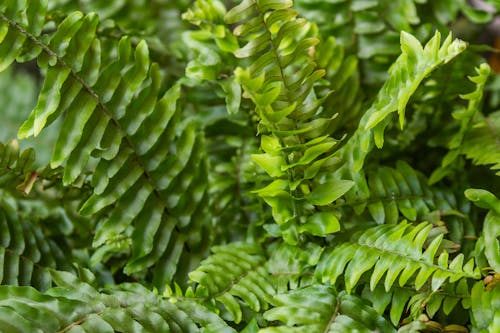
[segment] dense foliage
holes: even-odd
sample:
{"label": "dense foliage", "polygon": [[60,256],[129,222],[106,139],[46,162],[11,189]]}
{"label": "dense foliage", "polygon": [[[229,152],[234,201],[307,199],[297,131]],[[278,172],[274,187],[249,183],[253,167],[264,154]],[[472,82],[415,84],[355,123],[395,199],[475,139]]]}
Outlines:
{"label": "dense foliage", "polygon": [[498,0],[483,1],[489,10],[477,9],[464,0],[151,0],[108,1],[62,0],[4,0],[0,2],[0,89],[2,127],[0,152],[0,332],[444,332],[500,332],[500,79],[497,54],[490,39],[495,39],[494,20],[500,9]]}

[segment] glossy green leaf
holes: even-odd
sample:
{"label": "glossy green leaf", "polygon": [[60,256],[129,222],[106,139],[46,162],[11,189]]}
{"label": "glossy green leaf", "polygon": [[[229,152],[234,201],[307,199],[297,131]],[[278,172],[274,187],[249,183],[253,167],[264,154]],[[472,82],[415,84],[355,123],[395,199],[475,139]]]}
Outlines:
{"label": "glossy green leaf", "polygon": [[340,180],[334,181],[327,182],[318,186],[307,196],[307,200],[313,204],[322,206],[327,205],[338,199],[348,191],[354,186],[354,182],[347,180]]}
{"label": "glossy green leaf", "polygon": [[299,227],[299,231],[309,233],[316,236],[325,236],[329,234],[334,233],[340,230],[340,224],[337,218],[333,213],[329,212],[319,212],[310,216],[307,220],[307,222]]}

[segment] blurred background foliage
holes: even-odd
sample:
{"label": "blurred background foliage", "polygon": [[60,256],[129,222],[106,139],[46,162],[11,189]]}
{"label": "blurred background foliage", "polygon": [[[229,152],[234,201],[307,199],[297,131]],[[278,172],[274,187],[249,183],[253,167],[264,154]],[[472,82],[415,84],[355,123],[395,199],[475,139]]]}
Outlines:
{"label": "blurred background foliage", "polygon": [[[317,85],[319,95],[326,98],[317,116],[327,118],[339,114],[329,130],[333,138],[344,138],[339,144],[343,145],[358,127],[359,121],[387,78],[389,68],[400,53],[400,30],[410,32],[425,44],[437,29],[444,35],[449,31],[469,44],[467,50],[452,62],[432,73],[416,91],[407,107],[405,131],[401,131],[396,121],[392,121],[386,130],[386,143],[383,149],[368,156],[365,165],[368,182],[373,188],[373,197],[362,214],[355,210],[358,202],[340,201],[335,204],[345,221],[344,227],[348,232],[335,236],[337,241],[346,241],[349,236],[379,223],[395,223],[409,214],[386,188],[411,197],[416,193],[406,193],[395,185],[402,175],[412,178],[422,191],[411,204],[418,206],[413,221],[429,221],[439,226],[433,230],[438,235],[447,234],[442,246],[452,253],[458,243],[466,257],[473,255],[476,235],[481,228],[478,221],[485,215],[461,196],[463,188],[474,187],[500,194],[500,178],[492,176],[491,163],[465,152],[433,178],[433,172],[441,167],[443,158],[450,149],[450,140],[461,128],[460,112],[468,108],[471,100],[463,97],[477,88],[475,82],[464,79],[477,74],[474,69],[487,60],[491,68],[478,114],[472,125],[479,129],[470,136],[483,134],[484,123],[490,124],[488,143],[500,138],[500,1],[432,0],[295,0],[295,9],[310,22],[309,33],[319,37],[321,44],[309,51],[327,75]],[[116,41],[126,34],[136,46],[142,38],[148,42],[151,60],[159,63],[164,80],[162,90],[180,80],[185,98],[181,101],[183,117],[192,119],[202,128],[209,164],[208,208],[210,212],[212,244],[223,244],[241,240],[271,242],[267,227],[272,219],[271,212],[261,198],[250,192],[265,185],[269,178],[249,159],[252,153],[258,152],[260,141],[255,135],[258,120],[249,101],[242,98],[233,76],[236,59],[231,52],[239,45],[228,36],[222,13],[213,8],[206,20],[199,19],[206,11],[196,12],[193,0],[49,0],[50,23],[44,29],[51,30],[72,11],[97,12],[101,21],[98,32],[103,41]],[[96,223],[75,214],[78,203],[71,199],[89,195],[84,180],[71,188],[54,188],[53,192],[34,189],[33,196],[25,201],[20,193],[12,194],[18,202],[7,199],[5,206],[19,205],[16,209],[26,216],[35,210],[43,223],[36,222],[26,233],[44,233],[53,252],[60,254],[71,248],[72,260],[83,266],[89,263],[92,231]],[[2,118],[0,141],[7,142],[16,136],[17,129],[36,103],[43,76],[35,63],[25,63],[0,73],[0,111]],[[319,246],[311,241],[312,247],[297,257],[284,244],[271,244],[269,269],[299,271],[298,277],[285,279],[284,285],[309,285],[313,256],[320,253]],[[35,139],[21,140],[21,148],[34,147],[37,153],[35,165],[41,168],[48,164],[60,123],[56,122]],[[94,270],[100,285],[149,277],[126,277],[112,261],[107,267],[99,266]],[[76,271],[80,268],[64,266],[64,255],[48,267]],[[461,322],[461,313],[453,313],[445,322]],[[45,186],[51,188],[51,178],[61,175],[47,173]],[[229,9],[240,1],[225,0],[224,4]],[[373,291],[366,291],[368,299],[377,297]],[[389,204],[381,211],[380,202]],[[325,238],[324,243],[332,242],[332,238]]]}

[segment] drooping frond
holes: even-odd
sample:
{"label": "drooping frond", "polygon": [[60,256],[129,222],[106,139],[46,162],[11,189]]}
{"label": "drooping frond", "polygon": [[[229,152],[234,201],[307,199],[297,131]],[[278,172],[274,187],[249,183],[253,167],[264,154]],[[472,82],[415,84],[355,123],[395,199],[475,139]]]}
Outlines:
{"label": "drooping frond", "polygon": [[424,222],[414,226],[404,222],[395,225],[385,225],[373,227],[364,232],[356,242],[342,244],[325,254],[318,264],[316,275],[321,281],[335,284],[339,276],[344,273],[346,291],[351,292],[365,272],[370,271],[370,287],[372,291],[381,281],[385,274],[384,286],[387,291],[391,289],[399,276],[399,287],[412,283],[417,290],[429,282],[433,291],[437,290],[448,280],[452,283],[463,278],[470,278],[477,279],[480,275],[472,259],[464,264],[464,254],[459,254],[449,263],[449,253],[445,251],[438,253],[444,235],[437,236],[424,248],[425,242],[432,228],[430,224]]}
{"label": "drooping frond", "polygon": [[[238,324],[242,319],[242,307],[247,306],[254,312],[258,312],[268,309],[271,300],[275,293],[275,288],[264,265],[265,259],[261,248],[257,244],[239,243],[232,243],[225,246],[217,246],[212,248],[213,254],[201,262],[200,266],[194,271],[189,274],[189,278],[196,283],[192,296],[206,304],[220,305],[224,307],[226,313],[221,315]],[[186,292],[188,296],[191,291]]]}
{"label": "drooping frond", "polygon": [[46,24],[46,1],[7,1],[0,4],[0,27],[3,35],[0,41],[0,71],[16,60],[20,62],[35,59],[45,72],[45,78],[36,107],[18,132],[21,138],[37,134],[56,119],[65,115],[54,149],[51,162],[52,167],[64,166],[63,184],[71,184],[82,174],[87,172],[89,160],[95,167],[91,181],[94,192],[81,208],[81,213],[92,215],[100,213],[105,215],[105,221],[98,226],[94,243],[98,249],[94,257],[95,263],[121,252],[129,257],[124,268],[127,275],[142,271],[156,264],[155,281],[159,286],[172,279],[186,243],[190,243],[191,248],[202,248],[201,233],[206,182],[206,169],[202,139],[193,123],[180,121],[181,111],[177,104],[181,91],[179,84],[172,86],[165,93],[162,84],[162,74],[157,64],[150,63],[148,45],[143,40],[134,45],[125,37],[118,40],[101,38],[97,34],[99,20],[95,14],[71,13],[60,23],[55,31],[45,33],[43,29]]}
{"label": "drooping frond", "polygon": [[404,125],[405,108],[410,98],[427,75],[441,65],[450,61],[465,49],[465,43],[460,40],[452,40],[451,33],[441,45],[441,34],[437,31],[432,39],[423,47],[415,37],[403,31],[400,39],[402,53],[389,69],[389,77],[379,92],[375,101],[362,117],[358,128],[347,142],[336,154],[345,163],[338,171],[341,177],[351,179],[356,182],[356,191],[359,196],[369,197],[368,190],[364,175],[361,171],[367,154],[373,149],[373,144],[381,148],[384,142],[384,131],[391,119],[390,115],[394,112],[398,112],[400,127]]}
{"label": "drooping frond", "polygon": [[313,285],[308,287],[294,290],[287,293],[277,295],[273,302],[274,307],[264,314],[264,318],[270,322],[280,322],[280,326],[271,325],[260,330],[259,333],[278,333],[299,332],[303,333],[342,332],[395,332],[394,327],[371,307],[369,303],[359,297],[342,292],[337,294],[332,287],[320,285]]}
{"label": "drooping frond", "polygon": [[30,287],[0,286],[0,325],[5,331],[22,333],[29,332],[135,332],[236,332],[220,318],[205,308],[189,300],[179,301],[172,303],[167,299],[163,299],[139,284],[127,284],[100,292],[88,284],[78,281],[75,276],[68,273],[53,271],[52,275],[58,286],[41,293]]}

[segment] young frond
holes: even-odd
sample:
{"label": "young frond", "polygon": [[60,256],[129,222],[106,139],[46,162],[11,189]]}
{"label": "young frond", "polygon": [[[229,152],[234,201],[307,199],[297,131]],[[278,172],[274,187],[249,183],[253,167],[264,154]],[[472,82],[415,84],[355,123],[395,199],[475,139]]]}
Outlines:
{"label": "young frond", "polygon": [[[450,33],[441,45],[441,34],[437,31],[432,39],[424,46],[413,36],[403,31],[401,35],[401,47],[402,53],[391,67],[389,71],[389,78],[380,90],[377,98],[370,108],[366,111],[360,122],[360,127],[346,145],[339,153],[343,153],[348,164],[356,171],[360,169],[364,158],[371,148],[372,144],[371,134],[377,147],[382,148],[384,140],[384,130],[390,120],[387,116],[393,112],[398,112],[401,128],[404,124],[405,108],[410,98],[424,78],[439,66],[450,61],[465,49],[466,45],[462,40],[453,40]],[[354,159],[358,163],[353,163]],[[348,154],[352,156],[347,158]]]}
{"label": "young frond", "polygon": [[438,67],[450,61],[464,50],[466,46],[465,42],[457,39],[453,41],[451,34],[441,43],[441,34],[437,31],[424,47],[412,34],[402,31],[400,38],[402,53],[392,65],[389,70],[389,77],[379,92],[374,102],[361,118],[358,128],[343,147],[336,152],[335,156],[343,161],[343,165],[337,171],[339,177],[350,179],[356,183],[355,189],[347,197],[356,193],[358,198],[369,198],[369,191],[362,169],[366,157],[375,144],[378,148],[382,148],[384,141],[384,131],[391,120],[390,115],[394,112],[398,112],[399,116],[400,126],[403,127],[404,123],[405,108],[410,98],[424,78]]}

